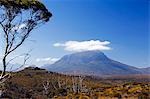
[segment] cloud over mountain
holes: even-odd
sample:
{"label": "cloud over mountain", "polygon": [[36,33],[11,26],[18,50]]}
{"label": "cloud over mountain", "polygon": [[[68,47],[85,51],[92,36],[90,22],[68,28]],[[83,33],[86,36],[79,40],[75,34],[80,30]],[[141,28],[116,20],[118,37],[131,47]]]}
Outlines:
{"label": "cloud over mountain", "polygon": [[91,40],[87,41],[67,41],[63,43],[56,43],[52,46],[58,47],[62,47],[65,48],[63,49],[67,51],[78,52],[88,51],[97,50],[102,51],[107,50],[111,50],[111,49],[108,45],[111,43],[109,41],[105,41],[95,40]]}

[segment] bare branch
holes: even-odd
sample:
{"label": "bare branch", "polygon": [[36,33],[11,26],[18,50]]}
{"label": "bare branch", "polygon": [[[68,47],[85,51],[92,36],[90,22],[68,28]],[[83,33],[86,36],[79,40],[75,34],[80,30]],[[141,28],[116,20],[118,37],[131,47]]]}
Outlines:
{"label": "bare branch", "polygon": [[[0,0],[0,26],[1,26],[3,31],[5,43],[4,41],[4,47],[3,62],[3,70],[1,74],[0,83],[2,79],[2,78],[6,76],[6,68],[8,65],[13,59],[12,60],[7,62],[7,59],[9,55],[10,54],[23,44],[30,34],[32,30],[39,26],[39,25],[49,21],[49,19],[52,15],[40,1],[34,0],[24,0],[27,2],[23,2],[22,0]],[[31,55],[27,54],[25,56],[23,65],[20,67],[23,67],[30,56]],[[24,23],[25,26],[21,27]]]}
{"label": "bare branch", "polygon": [[13,70],[10,71],[15,72],[21,69],[25,66],[27,61],[30,57],[31,56],[27,53],[24,57],[23,64],[17,68]]}

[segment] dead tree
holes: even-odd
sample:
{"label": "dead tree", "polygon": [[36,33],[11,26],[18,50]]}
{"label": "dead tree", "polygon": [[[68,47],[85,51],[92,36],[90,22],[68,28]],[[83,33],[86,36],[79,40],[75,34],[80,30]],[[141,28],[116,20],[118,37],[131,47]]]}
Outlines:
{"label": "dead tree", "polygon": [[72,77],[72,89],[74,93],[78,93],[78,89],[77,91],[78,87],[77,89],[78,85],[77,77],[73,76]]}
{"label": "dead tree", "polygon": [[62,83],[60,78],[62,78],[58,76],[57,78],[58,88],[62,88]]}
{"label": "dead tree", "polygon": [[74,93],[78,93],[83,92],[86,90],[82,87],[84,87],[83,84],[84,76],[80,75],[76,76],[72,76],[72,89]]}
{"label": "dead tree", "polygon": [[45,83],[43,82],[44,93],[47,95],[48,95],[50,86],[50,82],[47,80]]}
{"label": "dead tree", "polygon": [[79,82],[79,91],[81,92],[85,91],[83,89],[83,84],[84,76],[80,75],[78,76]]}
{"label": "dead tree", "polygon": [[0,0],[0,24],[2,31],[3,29],[2,35],[4,35],[0,37],[3,41],[3,53],[2,57],[3,69],[0,77],[0,81],[1,81],[9,74],[6,74],[7,60],[9,55],[18,49],[25,41],[29,36],[32,30],[35,29],[42,24],[43,24],[49,21],[49,19],[52,15],[40,1],[36,0]]}

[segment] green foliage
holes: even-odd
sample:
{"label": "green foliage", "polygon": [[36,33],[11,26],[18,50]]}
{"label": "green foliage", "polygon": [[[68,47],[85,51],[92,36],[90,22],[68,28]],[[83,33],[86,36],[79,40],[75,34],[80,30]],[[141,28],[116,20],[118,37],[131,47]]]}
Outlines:
{"label": "green foliage", "polygon": [[5,8],[7,9],[11,9],[13,13],[18,14],[18,13],[22,13],[23,10],[32,10],[32,13],[40,12],[40,14],[35,17],[39,19],[39,20],[43,20],[47,22],[52,15],[40,1],[36,0],[0,0],[0,6]]}

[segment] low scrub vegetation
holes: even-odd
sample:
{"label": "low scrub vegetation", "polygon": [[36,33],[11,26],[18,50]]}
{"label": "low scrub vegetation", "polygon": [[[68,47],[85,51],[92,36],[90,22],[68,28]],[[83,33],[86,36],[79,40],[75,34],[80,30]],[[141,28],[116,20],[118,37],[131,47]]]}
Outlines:
{"label": "low scrub vegetation", "polygon": [[[108,78],[108,79],[92,77],[80,76],[64,75],[52,72],[49,72],[43,69],[30,67],[21,71],[13,73],[13,74],[9,80],[7,80],[6,84],[2,85],[1,86],[1,93],[2,93],[1,97],[4,98],[10,98],[17,99],[24,98],[41,99],[45,99],[49,98],[52,99],[123,99],[149,99],[150,97],[149,92],[150,94],[150,83],[147,75],[147,77],[144,76],[142,79],[127,79],[128,78],[120,79]],[[145,80],[143,80],[144,77]]]}

